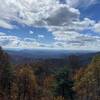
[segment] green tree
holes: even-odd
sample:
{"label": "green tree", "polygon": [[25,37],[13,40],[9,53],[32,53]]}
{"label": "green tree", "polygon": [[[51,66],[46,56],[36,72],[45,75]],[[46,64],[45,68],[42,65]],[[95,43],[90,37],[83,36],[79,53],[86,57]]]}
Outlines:
{"label": "green tree", "polygon": [[75,80],[76,80],[75,84],[75,88],[79,95],[80,93],[81,95],[81,100],[100,100],[100,55],[96,55],[93,59],[90,65],[86,68],[82,74],[78,73],[78,74]]}
{"label": "green tree", "polygon": [[13,69],[11,64],[10,63],[8,54],[3,51],[1,47],[0,48],[0,87],[4,94],[6,95],[7,99],[11,100],[10,95],[11,89],[13,78]]}
{"label": "green tree", "polygon": [[63,69],[56,73],[55,78],[55,80],[53,86],[53,92],[54,96],[59,96],[64,97],[65,100],[70,99],[70,100],[74,100],[74,92],[72,88],[73,86],[73,82],[69,77],[69,72],[67,68],[63,68]]}

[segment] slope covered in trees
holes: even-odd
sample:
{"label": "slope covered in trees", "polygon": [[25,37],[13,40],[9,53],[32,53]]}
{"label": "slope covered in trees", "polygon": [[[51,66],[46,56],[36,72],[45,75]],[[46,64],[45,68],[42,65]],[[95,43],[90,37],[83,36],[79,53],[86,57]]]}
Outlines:
{"label": "slope covered in trees", "polygon": [[82,69],[76,74],[75,79],[76,80],[75,84],[75,88],[78,94],[79,94],[79,98],[81,98],[78,100],[82,99],[80,100],[100,100],[100,55],[96,55],[93,59],[91,63],[90,63],[86,69],[82,70]]}
{"label": "slope covered in trees", "polygon": [[[99,54],[93,57],[92,61],[91,62],[88,66],[81,67],[80,62],[79,64],[80,59],[75,56],[70,56],[68,59],[68,63],[62,63],[58,66],[62,66],[58,69],[57,70],[56,64],[52,65],[54,64],[49,62],[46,63],[42,62],[42,66],[40,62],[36,63],[28,63],[15,65],[10,62],[10,58],[8,54],[0,48],[0,100],[100,100],[100,56]],[[51,67],[49,67],[53,65],[55,68]]]}

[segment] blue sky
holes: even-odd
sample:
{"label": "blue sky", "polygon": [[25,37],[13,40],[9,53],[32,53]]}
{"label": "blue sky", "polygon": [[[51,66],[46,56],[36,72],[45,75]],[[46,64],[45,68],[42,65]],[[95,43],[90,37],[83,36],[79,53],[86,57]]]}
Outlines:
{"label": "blue sky", "polygon": [[98,0],[0,0],[0,46],[5,47],[3,48],[24,49],[32,49],[36,48],[49,49],[55,49],[84,50],[100,50],[100,15],[99,11],[100,7],[100,1]]}

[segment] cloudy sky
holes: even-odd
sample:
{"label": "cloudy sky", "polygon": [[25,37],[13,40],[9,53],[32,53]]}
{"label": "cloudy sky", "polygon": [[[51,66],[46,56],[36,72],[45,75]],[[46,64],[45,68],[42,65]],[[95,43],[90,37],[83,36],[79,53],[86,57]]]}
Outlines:
{"label": "cloudy sky", "polygon": [[25,48],[29,49],[38,48],[59,49],[83,50],[100,50],[100,11],[99,13],[100,7],[100,0],[0,0],[0,46],[4,47],[5,48],[17,48],[25,49]]}

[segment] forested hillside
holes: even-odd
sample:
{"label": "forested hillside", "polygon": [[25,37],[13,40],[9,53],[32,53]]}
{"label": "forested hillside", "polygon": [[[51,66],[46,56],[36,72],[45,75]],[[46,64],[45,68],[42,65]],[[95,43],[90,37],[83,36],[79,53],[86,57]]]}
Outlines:
{"label": "forested hillside", "polygon": [[[58,61],[51,62],[47,60],[46,59],[46,63],[44,63],[44,60],[42,61],[30,63],[26,62],[21,64],[15,64],[11,62],[10,61],[11,58],[10,57],[5,51],[0,48],[0,100],[100,100],[100,54],[98,53],[92,58],[91,62],[87,65],[87,63],[83,65],[84,64],[80,64],[80,58],[76,56],[69,56],[67,60],[61,63],[58,63],[59,64],[59,68],[57,70],[57,67],[55,63],[53,62],[57,62]],[[61,60],[59,58],[58,62]],[[66,63],[64,62],[69,61]]]}

